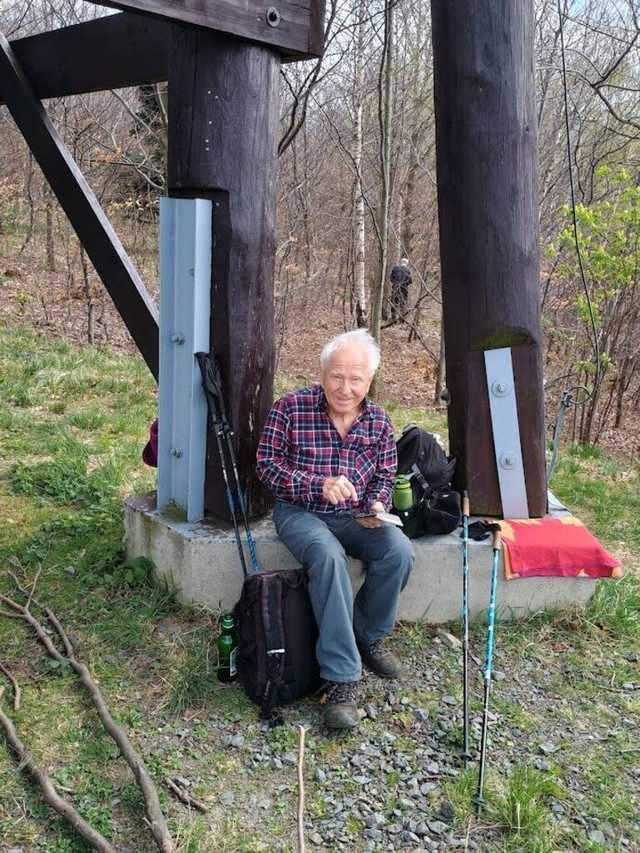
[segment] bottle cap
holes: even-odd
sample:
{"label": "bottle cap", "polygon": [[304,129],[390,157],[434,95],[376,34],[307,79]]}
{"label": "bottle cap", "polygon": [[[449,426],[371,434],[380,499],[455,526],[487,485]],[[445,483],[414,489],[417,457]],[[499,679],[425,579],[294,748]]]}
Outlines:
{"label": "bottle cap", "polygon": [[234,618],[232,613],[226,613],[222,615],[221,623],[221,627],[224,629],[233,628],[235,623],[234,622]]}

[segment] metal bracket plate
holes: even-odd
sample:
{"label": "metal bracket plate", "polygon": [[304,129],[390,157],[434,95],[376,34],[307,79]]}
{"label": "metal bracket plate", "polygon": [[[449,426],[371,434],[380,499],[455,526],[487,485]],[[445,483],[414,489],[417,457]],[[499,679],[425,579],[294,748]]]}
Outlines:
{"label": "metal bracket plate", "polygon": [[515,386],[510,348],[500,348],[484,352],[495,455],[503,514],[503,518],[528,518],[529,514],[519,429]]}
{"label": "metal bracket plate", "polygon": [[159,383],[158,478],[158,509],[172,505],[183,511],[188,521],[199,521],[204,515],[204,491],[207,429],[207,408],[199,370],[194,354],[199,351],[209,352],[210,304],[212,257],[212,202],[204,199],[180,199],[163,197],[160,206],[160,360]]}

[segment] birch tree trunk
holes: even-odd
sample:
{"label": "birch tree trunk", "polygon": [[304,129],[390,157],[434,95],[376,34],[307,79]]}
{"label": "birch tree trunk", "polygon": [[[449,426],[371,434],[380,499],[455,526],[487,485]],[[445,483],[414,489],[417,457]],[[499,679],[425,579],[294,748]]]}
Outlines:
{"label": "birch tree trunk", "polygon": [[364,81],[363,64],[364,31],[366,14],[366,0],[359,0],[357,10],[358,19],[357,28],[356,49],[354,61],[353,104],[354,127],[353,136],[353,156],[355,173],[353,196],[354,265],[353,276],[353,312],[352,320],[356,327],[366,327],[368,323],[368,309],[365,282],[365,203],[363,194],[362,171],[363,123],[363,85]]}
{"label": "birch tree trunk", "polygon": [[[388,244],[391,179],[391,159],[393,88],[393,0],[387,0],[385,8],[384,39],[379,80],[380,156],[382,178],[379,225],[380,241],[380,275],[373,301],[371,324],[371,334],[380,344],[383,305],[388,262]],[[370,390],[371,397],[380,393],[380,385],[375,377]]]}

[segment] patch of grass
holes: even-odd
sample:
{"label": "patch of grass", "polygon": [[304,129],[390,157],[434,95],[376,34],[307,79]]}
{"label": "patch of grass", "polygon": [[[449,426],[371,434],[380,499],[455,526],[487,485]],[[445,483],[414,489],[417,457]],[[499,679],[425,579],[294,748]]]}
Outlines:
{"label": "patch of grass", "polygon": [[635,550],[640,550],[640,469],[637,464],[623,464],[610,459],[603,459],[601,454],[575,445],[561,460],[551,483],[552,491],[586,522],[594,534],[608,546],[624,545]]}
{"label": "patch of grass", "polygon": [[640,576],[630,573],[618,582],[600,582],[590,603],[586,615],[588,620],[600,627],[605,628],[617,635],[627,635],[640,636]]}
{"label": "patch of grass", "polygon": [[445,445],[448,445],[448,435],[446,410],[429,410],[414,408],[408,408],[386,400],[383,405],[393,424],[396,437],[400,435],[403,428],[410,423],[415,423],[421,428],[439,435]]}
{"label": "patch of grass", "polygon": [[105,426],[107,419],[106,415],[102,411],[92,408],[86,410],[77,412],[69,416],[68,423],[79,430],[84,431],[94,431]]}
{"label": "patch of grass", "polygon": [[515,768],[511,776],[507,779],[505,788],[489,795],[489,815],[506,835],[507,850],[527,852],[553,850],[553,832],[549,822],[549,804],[551,799],[561,799],[565,794],[558,783],[547,775],[526,766],[520,766]]}
{"label": "patch of grass", "polygon": [[464,770],[457,776],[444,782],[444,792],[454,811],[454,819],[457,826],[462,826],[473,812],[473,800],[477,786],[477,770],[474,768],[469,768]]}
{"label": "patch of grass", "polygon": [[238,684],[226,685],[217,679],[217,653],[215,645],[215,632],[211,625],[207,625],[194,628],[182,637],[180,644],[175,650],[173,663],[170,676],[171,688],[170,708],[177,714],[187,709],[207,708],[215,709],[216,713],[234,719],[247,716],[254,709]]}

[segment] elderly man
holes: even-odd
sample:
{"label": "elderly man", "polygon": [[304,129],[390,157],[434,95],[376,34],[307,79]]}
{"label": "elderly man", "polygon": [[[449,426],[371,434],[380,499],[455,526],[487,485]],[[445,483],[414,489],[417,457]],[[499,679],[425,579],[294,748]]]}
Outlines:
{"label": "elderly man", "polygon": [[[267,419],[257,452],[257,475],[276,497],[274,519],[278,534],[295,557],[309,568],[309,593],[320,634],[316,649],[322,679],[326,681],[323,698],[325,724],[331,728],[350,728],[358,724],[357,689],[363,663],[381,677],[396,678],[403,672],[399,659],[384,646],[383,638],[393,630],[399,594],[407,582],[414,560],[413,546],[401,530],[376,518],[375,513],[385,510],[389,505],[397,461],[391,424],[384,410],[365,398],[381,357],[376,341],[363,329],[336,336],[324,348],[320,357],[321,384],[285,395],[275,403]],[[366,567],[366,578],[354,601],[348,569],[347,555],[361,559]]]}

